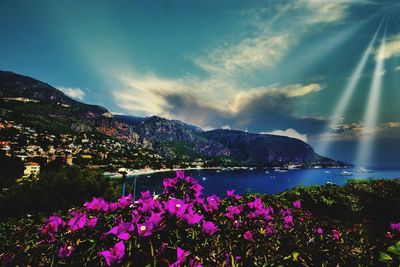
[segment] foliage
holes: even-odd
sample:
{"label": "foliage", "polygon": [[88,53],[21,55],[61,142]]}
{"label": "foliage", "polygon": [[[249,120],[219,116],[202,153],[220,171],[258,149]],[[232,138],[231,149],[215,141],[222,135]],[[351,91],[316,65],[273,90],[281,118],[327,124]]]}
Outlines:
{"label": "foliage", "polygon": [[[130,196],[123,196],[116,202],[110,202],[100,198],[94,198],[81,207],[48,217],[39,227],[36,217],[25,218],[20,221],[12,220],[0,225],[0,251],[4,251],[0,256],[4,264],[15,265],[53,265],[57,264],[78,265],[171,266],[269,266],[281,265],[302,266],[331,266],[336,265],[361,266],[398,263],[400,232],[400,223],[391,223],[389,231],[384,225],[376,236],[370,233],[367,220],[361,223],[316,216],[306,208],[310,199],[301,197],[314,195],[301,187],[277,196],[270,197],[258,194],[238,195],[232,190],[222,199],[215,195],[203,197],[202,188],[194,178],[184,176],[184,172],[177,172],[176,178],[166,178],[163,183],[165,192],[154,199],[147,190],[135,203]],[[355,201],[353,196],[345,197],[346,191],[336,197],[329,195],[330,191],[341,187],[324,186],[311,188],[310,192],[319,191],[327,195],[316,200],[324,207],[335,205],[351,209]],[[393,186],[392,181],[380,181],[348,185],[342,188],[353,193],[361,188],[377,195],[383,195],[388,186]],[[364,210],[359,208],[355,212]]]}
{"label": "foliage", "polygon": [[0,153],[0,189],[4,187],[6,187],[14,183],[16,179],[22,176],[24,170],[24,166],[22,162],[19,158],[14,157],[10,157],[3,155]]}
{"label": "foliage", "polygon": [[80,168],[76,166],[70,167],[53,164],[42,171],[37,181],[29,181],[12,185],[0,193],[0,220],[10,216],[18,216],[26,213],[51,212],[61,209],[70,208],[78,205],[94,196],[102,196],[109,198],[116,196],[115,186],[105,177],[98,172],[93,170]]}

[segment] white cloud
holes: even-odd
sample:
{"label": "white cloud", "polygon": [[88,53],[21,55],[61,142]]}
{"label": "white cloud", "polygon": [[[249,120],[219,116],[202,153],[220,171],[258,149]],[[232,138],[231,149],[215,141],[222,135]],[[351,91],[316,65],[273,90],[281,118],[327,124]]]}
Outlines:
{"label": "white cloud", "polygon": [[75,87],[66,87],[60,86],[56,88],[58,89],[68,96],[74,99],[81,101],[85,99],[86,94],[82,89]]}
{"label": "white cloud", "polygon": [[308,140],[307,135],[303,134],[301,134],[295,130],[291,128],[284,130],[276,130],[269,132],[261,132],[261,134],[269,134],[273,135],[284,136],[293,138],[301,140],[307,143]]}
{"label": "white cloud", "polygon": [[321,85],[314,83],[308,85],[296,84],[285,86],[276,86],[264,87],[252,89],[245,90],[240,92],[235,95],[233,99],[229,105],[230,111],[236,113],[240,111],[243,107],[250,103],[255,99],[260,98],[266,95],[278,95],[280,94],[289,97],[299,97],[316,92],[321,91]]}
{"label": "white cloud", "polygon": [[379,52],[377,52],[377,59],[386,59],[398,56],[400,56],[400,35],[397,35],[397,36],[388,40],[385,45],[385,49],[379,49]]}
{"label": "white cloud", "polygon": [[396,66],[394,70],[398,72],[400,72],[400,66],[397,66],[397,68]]}

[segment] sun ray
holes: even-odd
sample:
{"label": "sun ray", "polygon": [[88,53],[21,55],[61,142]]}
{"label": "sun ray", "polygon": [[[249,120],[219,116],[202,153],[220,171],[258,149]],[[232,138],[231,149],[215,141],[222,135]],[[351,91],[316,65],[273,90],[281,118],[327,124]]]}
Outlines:
{"label": "sun ray", "polygon": [[370,164],[370,160],[372,156],[372,150],[377,129],[378,114],[379,112],[380,97],[382,89],[382,78],[384,74],[384,57],[380,56],[385,52],[386,40],[387,22],[385,32],[381,42],[378,52],[376,56],[376,63],[369,94],[366,109],[364,116],[363,123],[363,127],[360,138],[360,142],[359,144],[355,162],[359,166],[367,166]]}
{"label": "sun ray", "polygon": [[[384,20],[383,18],[371,40],[363,54],[358,64],[354,70],[348,83],[345,88],[344,92],[335,106],[335,108],[330,116],[330,120],[328,125],[327,130],[322,136],[327,136],[335,126],[337,126],[344,115],[349,104],[362,76],[362,74],[366,66],[369,57],[371,53]],[[320,141],[316,147],[321,155],[325,155],[328,150],[332,140],[327,138]]]}

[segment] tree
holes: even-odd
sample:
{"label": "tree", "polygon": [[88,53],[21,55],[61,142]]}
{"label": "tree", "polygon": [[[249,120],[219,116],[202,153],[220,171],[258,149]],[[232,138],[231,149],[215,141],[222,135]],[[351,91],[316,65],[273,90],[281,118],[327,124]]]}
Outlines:
{"label": "tree", "polygon": [[0,187],[2,188],[7,187],[14,183],[16,179],[20,178],[23,174],[24,170],[24,165],[20,158],[15,157],[11,157],[3,155],[0,155]]}

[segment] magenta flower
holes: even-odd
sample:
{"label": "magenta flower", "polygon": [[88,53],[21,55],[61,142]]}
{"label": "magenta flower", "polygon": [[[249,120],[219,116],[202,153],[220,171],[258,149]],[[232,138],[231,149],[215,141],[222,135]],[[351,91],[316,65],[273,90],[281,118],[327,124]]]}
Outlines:
{"label": "magenta flower", "polygon": [[386,232],[385,237],[389,239],[393,238],[394,236],[394,234],[390,232]]}
{"label": "magenta flower", "polygon": [[332,235],[335,240],[339,240],[341,235],[340,231],[335,229],[335,230],[332,231]]}
{"label": "magenta flower", "polygon": [[128,240],[130,237],[129,231],[130,232],[134,231],[134,225],[130,222],[126,222],[120,221],[120,223],[116,226],[112,228],[112,229],[105,233],[106,235],[113,234],[122,240]]}
{"label": "magenta flower", "polygon": [[226,194],[228,198],[233,198],[234,196],[234,194],[236,190],[228,190]]}
{"label": "magenta flower", "polygon": [[84,205],[85,209],[89,211],[100,211],[107,212],[109,208],[107,203],[104,199],[100,198],[96,198],[94,196],[91,202],[86,202]]}
{"label": "magenta flower", "polygon": [[213,222],[203,221],[202,230],[205,234],[212,235],[218,230],[218,226],[216,226]]}
{"label": "magenta flower", "polygon": [[248,207],[252,209],[260,209],[264,207],[264,205],[262,201],[262,199],[257,197],[257,198],[254,199],[254,201],[250,202],[247,203]]}
{"label": "magenta flower", "polygon": [[152,212],[151,213],[151,214],[149,218],[148,217],[148,221],[152,224],[153,229],[154,228],[158,227],[161,222],[163,219],[164,212],[163,211],[158,213]]}
{"label": "magenta flower", "polygon": [[293,205],[296,209],[300,209],[302,207],[301,202],[300,200],[297,200],[293,202]]}
{"label": "magenta flower", "polygon": [[174,216],[175,215],[178,217],[182,216],[185,212],[188,207],[188,205],[184,203],[184,201],[176,199],[169,199],[168,201],[164,201],[164,205],[170,215]]}
{"label": "magenta flower", "polygon": [[64,244],[64,246],[60,247],[58,253],[58,257],[62,259],[67,258],[70,256],[73,250],[73,247],[71,246],[67,246],[67,244]]}
{"label": "magenta flower", "polygon": [[87,226],[90,228],[94,228],[96,226],[98,219],[97,217],[94,217],[87,220]]}
{"label": "magenta flower", "polygon": [[184,179],[184,170],[177,170],[176,173],[176,177],[179,179]]}
{"label": "magenta flower", "polygon": [[224,216],[230,219],[231,219],[236,215],[240,214],[242,210],[242,207],[240,206],[229,206],[227,209],[228,212],[227,213],[226,212]]}
{"label": "magenta flower", "polygon": [[142,224],[137,224],[137,228],[139,236],[141,236],[146,237],[151,236],[153,227],[151,223],[150,222],[146,222]]}
{"label": "magenta flower", "polygon": [[53,233],[57,233],[61,227],[62,227],[66,224],[60,216],[50,216],[47,221],[45,225],[39,229],[42,234]]}
{"label": "magenta flower", "polygon": [[179,267],[185,264],[186,259],[188,254],[189,254],[189,251],[186,251],[178,247],[177,248],[177,261],[170,265],[168,266],[173,267]]}
{"label": "magenta flower", "polygon": [[322,235],[323,233],[323,229],[320,227],[318,227],[316,231],[319,235]]}
{"label": "magenta flower", "polygon": [[118,201],[118,206],[121,208],[125,208],[129,206],[133,203],[132,199],[132,195],[130,194],[127,196],[121,196],[121,197]]}
{"label": "magenta flower", "polygon": [[400,222],[396,223],[392,223],[390,224],[390,228],[397,231],[400,231]]}
{"label": "magenta flower", "polygon": [[248,230],[244,233],[243,238],[248,241],[253,241],[253,234]]}
{"label": "magenta flower", "polygon": [[72,232],[74,232],[84,228],[85,225],[87,221],[87,217],[86,213],[82,213],[76,212],[75,211],[71,213],[73,217],[69,220],[67,224]]}
{"label": "magenta flower", "polygon": [[120,241],[114,245],[110,250],[99,252],[100,255],[103,256],[108,266],[110,266],[115,263],[120,263],[124,257],[125,255],[125,246],[123,242],[124,241]]}
{"label": "magenta flower", "polygon": [[286,228],[290,228],[293,227],[294,224],[293,217],[292,215],[288,215],[283,217],[285,223],[284,227]]}
{"label": "magenta flower", "polygon": [[203,215],[200,214],[196,212],[191,208],[189,210],[188,208],[188,213],[182,215],[182,219],[186,220],[186,222],[190,225],[196,224],[201,221],[202,218],[203,220]]}

